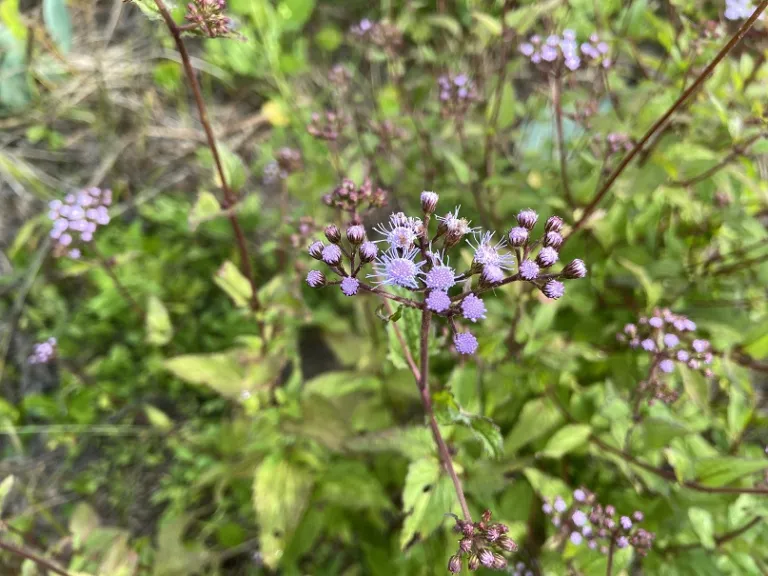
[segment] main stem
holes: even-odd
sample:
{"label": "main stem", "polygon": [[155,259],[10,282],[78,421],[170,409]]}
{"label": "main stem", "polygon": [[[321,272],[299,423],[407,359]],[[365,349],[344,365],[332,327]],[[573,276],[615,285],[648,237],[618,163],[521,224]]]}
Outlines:
{"label": "main stem", "polygon": [[606,576],[611,576],[612,572],[613,558],[615,546],[615,540],[613,536],[612,536],[607,559]]}
{"label": "main stem", "polygon": [[[205,132],[208,146],[211,152],[220,181],[224,197],[223,201],[219,201],[222,209],[227,210],[234,207],[238,201],[237,196],[228,184],[212,127],[208,117],[207,110],[195,72],[192,66],[190,56],[182,37],[182,29],[176,23],[162,0],[154,0],[176,44],[189,85],[192,90],[201,122]],[[251,309],[255,311],[261,307],[258,297],[258,292],[244,234],[234,211],[229,211],[228,215],[239,250],[242,270],[249,282],[252,292],[250,303]]]}
{"label": "main stem", "polygon": [[454,485],[455,491],[461,507],[464,520],[468,522],[472,521],[470,513],[463,490],[462,484],[454,469],[450,452],[442,436],[434,414],[428,382],[429,357],[428,356],[429,336],[431,320],[431,312],[425,309],[422,313],[422,319],[420,339],[420,376],[417,380],[423,406],[428,417],[433,436],[437,445],[440,458]]}
{"label": "main stem", "polygon": [[561,96],[562,92],[562,81],[559,73],[550,80],[555,120],[556,134],[556,145],[559,158],[560,169],[564,195],[567,203],[570,207],[574,207],[574,203],[568,182],[567,169],[567,161],[562,116],[563,116]]}
{"label": "main stem", "polygon": [[30,560],[45,570],[52,572],[61,576],[74,576],[69,572],[43,557],[33,552],[21,547],[9,543],[4,541],[0,540],[0,549],[5,550],[17,556]]}

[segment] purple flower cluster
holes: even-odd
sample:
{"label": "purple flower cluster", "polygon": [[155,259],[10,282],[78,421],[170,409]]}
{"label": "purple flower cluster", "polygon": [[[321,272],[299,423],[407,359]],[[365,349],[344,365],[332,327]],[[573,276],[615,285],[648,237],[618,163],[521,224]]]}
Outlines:
{"label": "purple flower cluster", "polygon": [[[747,19],[752,16],[756,8],[751,0],[726,0],[726,8],[724,14],[725,18],[729,20],[738,20]],[[764,19],[764,14],[761,14],[760,19]]]}
{"label": "purple flower cluster", "polygon": [[496,570],[504,570],[507,566],[507,560],[502,554],[516,551],[518,547],[514,541],[507,536],[508,528],[505,524],[491,522],[491,512],[486,510],[483,514],[480,522],[468,522],[457,519],[454,531],[462,535],[457,552],[449,559],[448,571],[455,574],[461,572],[463,564],[463,558],[467,557],[467,563],[469,571],[476,571],[480,566]]}
{"label": "purple flower cluster", "polygon": [[559,531],[559,537],[563,540],[569,540],[574,546],[581,546],[584,542],[589,549],[596,550],[603,554],[607,554],[611,546],[621,549],[631,546],[639,556],[645,556],[651,548],[655,535],[637,526],[644,518],[642,512],[636,511],[630,516],[617,514],[615,507],[611,505],[604,506],[598,503],[595,494],[582,487],[573,491],[573,503],[569,506],[562,497],[558,496],[552,501],[546,500],[542,507],[543,512],[551,518],[551,522]]}
{"label": "purple flower cluster", "polygon": [[[325,235],[330,244],[317,241],[308,246],[311,257],[324,262],[343,279],[328,283],[319,271],[310,271],[306,282],[315,289],[330,284],[339,284],[344,294],[351,297],[361,289],[376,292],[386,297],[385,289],[410,290],[424,299],[405,299],[398,294],[396,299],[402,303],[447,318],[452,330],[454,347],[459,354],[469,355],[477,353],[479,345],[476,336],[456,326],[459,319],[474,323],[486,319],[487,309],[480,293],[506,283],[524,281],[535,285],[549,298],[556,299],[565,295],[563,280],[583,278],[587,269],[581,260],[574,260],[557,273],[547,273],[559,260],[559,250],[563,242],[561,232],[564,221],[555,216],[548,218],[542,237],[534,241],[530,236],[539,216],[532,210],[522,210],[517,217],[517,224],[506,237],[496,241],[494,232],[484,232],[472,227],[468,220],[459,216],[459,208],[437,218],[438,224],[435,234],[430,238],[429,225],[438,203],[439,195],[432,191],[423,191],[420,198],[423,218],[408,216],[401,212],[393,213],[387,221],[373,228],[382,238],[372,242],[367,240],[364,226],[353,221],[346,229],[347,246],[342,245],[342,232],[334,225],[326,226]],[[466,240],[474,253],[472,267],[461,273],[451,266],[447,252],[471,234],[474,238]],[[371,262],[373,270],[368,276],[374,286],[367,286],[359,280],[363,266]],[[479,277],[473,287],[473,276]]]}
{"label": "purple flower cluster", "polygon": [[346,93],[349,87],[350,82],[352,78],[352,74],[348,68],[340,64],[335,64],[330,70],[328,74],[328,80],[336,89],[340,93]]}
{"label": "purple flower cluster", "polygon": [[348,119],[345,115],[331,111],[328,111],[323,114],[317,113],[313,113],[307,128],[307,132],[316,139],[327,141],[334,141],[338,139],[344,128],[348,123]]}
{"label": "purple flower cluster", "polygon": [[650,391],[651,403],[654,399],[669,403],[677,399],[679,393],[670,389],[662,380],[662,375],[673,372],[676,365],[683,365],[692,370],[700,371],[707,377],[714,375],[709,367],[713,360],[710,344],[707,340],[695,338],[696,324],[685,316],[672,313],[669,309],[656,309],[650,317],[641,317],[637,324],[628,323],[617,337],[620,342],[626,342],[632,349],[641,349],[651,355],[651,368],[648,380],[640,383],[640,391]]}
{"label": "purple flower cluster", "polygon": [[211,38],[230,36],[234,33],[234,23],[231,18],[225,15],[226,5],[226,0],[194,0],[187,5],[187,11],[185,15],[186,20],[197,27],[194,31],[198,33]]}
{"label": "purple flower cluster", "polygon": [[455,74],[441,75],[437,81],[439,89],[439,98],[443,117],[449,117],[460,118],[464,116],[471,105],[480,98],[474,83],[465,73]]}
{"label": "purple flower cluster", "polygon": [[390,55],[396,54],[403,44],[403,36],[401,31],[394,25],[385,21],[372,21],[367,18],[363,18],[358,24],[354,25],[350,28],[350,32],[355,39],[362,43],[368,43],[383,50]]}
{"label": "purple flower cluster", "polygon": [[576,39],[576,35],[573,30],[565,29],[561,36],[553,33],[544,40],[538,35],[531,36],[528,41],[521,43],[518,48],[521,54],[527,57],[534,64],[557,68],[564,67],[571,71],[575,71],[581,67],[583,63],[582,56],[591,64],[598,64],[606,68],[610,67],[611,61],[607,55],[609,48],[605,42],[601,42],[596,34],[592,34],[588,41],[579,45]]}
{"label": "purple flower cluster", "polygon": [[535,573],[530,569],[528,567],[525,563],[521,562],[517,562],[513,568],[511,572],[512,576],[535,576]]}
{"label": "purple flower cluster", "polygon": [[628,151],[632,149],[633,145],[631,138],[627,134],[621,133],[609,133],[605,139],[607,145],[610,152],[614,154],[623,151]]}
{"label": "purple flower cluster", "polygon": [[[90,242],[98,227],[108,224],[110,220],[108,208],[112,201],[112,194],[110,190],[103,190],[94,187],[66,195],[63,202],[57,199],[50,202],[48,215],[53,224],[50,236],[57,241],[57,247],[59,251],[69,250],[67,254],[72,258],[80,258],[80,250],[72,247],[78,239],[83,242]],[[74,233],[78,234],[77,238]]]}
{"label": "purple flower cluster", "polygon": [[32,354],[29,356],[28,360],[29,364],[47,364],[56,356],[57,342],[56,338],[52,337],[47,340],[34,345]]}
{"label": "purple flower cluster", "polygon": [[380,188],[374,188],[370,179],[366,179],[359,187],[351,179],[344,179],[341,184],[330,193],[323,196],[323,202],[328,206],[336,208],[342,211],[350,213],[354,221],[358,221],[361,217],[361,213],[385,206],[388,200],[388,192]]}
{"label": "purple flower cluster", "polygon": [[281,147],[275,155],[275,159],[267,164],[264,169],[264,182],[268,184],[273,183],[280,179],[284,180],[291,174],[302,169],[302,157],[300,151],[287,147]]}

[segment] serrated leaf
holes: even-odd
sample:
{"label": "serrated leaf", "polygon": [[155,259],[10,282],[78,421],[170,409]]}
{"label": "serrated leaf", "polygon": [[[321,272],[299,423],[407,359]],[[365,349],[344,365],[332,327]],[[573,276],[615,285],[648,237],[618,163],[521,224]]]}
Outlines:
{"label": "serrated leaf", "polygon": [[445,514],[451,512],[457,512],[457,503],[451,480],[447,475],[441,473],[441,466],[435,458],[416,460],[410,464],[403,492],[403,510],[407,515],[404,521],[400,537],[400,546],[402,550],[418,535],[423,539],[428,537],[445,519]]}
{"label": "serrated leaf", "polygon": [[340,461],[333,464],[319,481],[316,499],[320,501],[332,503],[338,506],[355,510],[370,510],[374,511],[387,510],[393,507],[381,483],[362,462],[354,461]]}
{"label": "serrated leaf", "polygon": [[745,392],[737,385],[732,385],[730,389],[730,396],[727,413],[728,432],[732,441],[740,438],[744,430],[752,417],[754,408],[752,403]]}
{"label": "serrated leaf", "polygon": [[466,427],[472,432],[473,436],[481,442],[485,453],[494,458],[500,457],[503,451],[503,439],[500,429],[491,419],[465,412],[459,405],[450,390],[444,390],[433,394],[433,404],[437,421],[443,424],[456,424]]}
{"label": "serrated leaf", "polygon": [[63,53],[67,53],[71,50],[72,44],[72,25],[69,10],[66,4],[66,0],[43,0],[42,9],[44,22],[47,30],[54,42]]}
{"label": "serrated leaf", "polygon": [[697,535],[702,545],[706,548],[711,550],[715,548],[714,531],[714,522],[711,513],[704,509],[692,507],[688,511],[688,516],[694,531]]}
{"label": "serrated leaf", "polygon": [[259,548],[265,564],[272,569],[277,568],[284,551],[307,505],[314,481],[308,471],[291,462],[281,454],[273,454],[261,463],[254,476],[253,487],[253,505],[259,526]]}
{"label": "serrated leaf", "polygon": [[591,426],[584,424],[569,424],[560,429],[551,437],[542,451],[541,455],[546,457],[559,459],[564,455],[586,444],[591,433]]}
{"label": "serrated leaf", "polygon": [[150,296],[147,307],[146,322],[146,340],[150,345],[162,346],[170,342],[173,336],[173,329],[169,314],[161,300],[154,296]]}
{"label": "serrated leaf", "polygon": [[697,461],[695,465],[696,475],[698,482],[706,486],[723,486],[745,476],[768,470],[768,460],[761,460],[745,459],[729,457],[717,457]]}
{"label": "serrated leaf", "polygon": [[560,424],[562,417],[560,413],[550,400],[544,397],[532,399],[526,403],[517,419],[516,425],[507,437],[504,443],[504,450],[507,454],[511,454],[536,439],[544,435],[550,430]]}
{"label": "serrated leaf", "polygon": [[214,276],[214,282],[227,293],[237,307],[244,308],[248,306],[253,294],[250,282],[231,261],[225,261]]}

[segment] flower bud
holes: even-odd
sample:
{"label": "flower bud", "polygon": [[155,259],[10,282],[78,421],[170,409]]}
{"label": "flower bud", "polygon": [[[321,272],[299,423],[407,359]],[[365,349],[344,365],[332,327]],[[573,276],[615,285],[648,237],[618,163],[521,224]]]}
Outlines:
{"label": "flower bud", "polygon": [[519,225],[524,228],[531,230],[535,225],[538,218],[538,214],[534,211],[530,209],[527,209],[520,212],[517,216],[517,220]]}
{"label": "flower bud", "polygon": [[529,234],[527,229],[522,227],[515,227],[510,230],[508,235],[509,241],[512,246],[517,247],[521,247],[525,245],[528,240]]}
{"label": "flower bud", "polygon": [[329,224],[325,229],[325,235],[329,242],[336,244],[340,243],[341,238],[341,234],[337,226],[333,224]]}
{"label": "flower bud", "polygon": [[562,272],[562,276],[568,279],[577,279],[582,278],[586,276],[587,270],[585,265],[582,260],[578,259],[574,259],[564,268]]}
{"label": "flower bud", "polygon": [[358,245],[362,243],[365,239],[366,234],[364,226],[358,224],[354,224],[356,225],[349,226],[346,231],[346,235],[349,242],[353,245]]}
{"label": "flower bud", "polygon": [[492,568],[496,570],[503,570],[507,565],[507,561],[504,557],[497,553],[493,553],[493,561]]}
{"label": "flower bud", "polygon": [[504,550],[508,552],[513,552],[517,551],[518,547],[516,543],[510,538],[506,536],[502,536],[497,542],[497,545]]}
{"label": "flower bud", "polygon": [[491,265],[485,265],[480,278],[480,284],[483,288],[499,284],[504,280],[504,272],[500,267]]}
{"label": "flower bud", "polygon": [[556,263],[559,258],[558,252],[554,248],[547,246],[541,249],[538,254],[536,260],[537,264],[542,268],[546,268],[550,267]]}
{"label": "flower bud", "polygon": [[556,216],[552,216],[548,218],[545,227],[545,232],[558,232],[562,229],[563,223],[562,218]]}
{"label": "flower bud", "polygon": [[306,282],[310,287],[314,288],[318,288],[322,287],[326,285],[326,279],[324,275],[321,271],[315,270],[310,270],[306,278]]}
{"label": "flower bud", "polygon": [[423,191],[421,194],[421,205],[422,209],[425,214],[431,214],[435,212],[439,196],[437,193],[430,191]]}
{"label": "flower bud", "polygon": [[360,257],[362,262],[367,263],[371,262],[377,257],[378,253],[378,249],[375,243],[371,242],[365,242],[360,246],[359,251]]}
{"label": "flower bud", "polygon": [[461,558],[459,555],[454,555],[449,558],[448,568],[449,572],[456,574],[460,572],[462,567]]}
{"label": "flower bud", "polygon": [[489,568],[493,566],[495,558],[493,552],[486,548],[480,550],[478,555],[480,564],[484,566]]}
{"label": "flower bud", "polygon": [[342,253],[339,247],[335,244],[331,244],[331,245],[324,247],[322,251],[322,260],[327,264],[331,266],[335,266],[341,263],[342,257]]}
{"label": "flower bud", "polygon": [[476,571],[479,567],[480,566],[480,562],[479,557],[475,554],[471,554],[468,561],[468,569],[471,571]]}
{"label": "flower bud", "polygon": [[318,260],[322,260],[322,254],[324,247],[323,243],[320,241],[315,241],[309,246],[308,251],[310,256]]}
{"label": "flower bud", "polygon": [[558,232],[554,231],[550,231],[545,234],[543,242],[544,246],[550,246],[555,249],[559,249],[563,242],[563,238]]}
{"label": "flower bud", "polygon": [[466,553],[470,552],[473,542],[471,538],[463,538],[459,543],[459,547],[461,551],[461,552]]}

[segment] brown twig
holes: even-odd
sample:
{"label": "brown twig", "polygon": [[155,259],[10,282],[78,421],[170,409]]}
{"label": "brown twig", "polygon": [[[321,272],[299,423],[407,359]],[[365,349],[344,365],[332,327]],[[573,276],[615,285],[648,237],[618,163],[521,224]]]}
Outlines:
{"label": "brown twig", "polygon": [[764,134],[758,134],[742,142],[735,145],[733,150],[719,162],[710,168],[699,174],[688,179],[684,180],[670,182],[671,186],[686,187],[694,185],[710,177],[729,164],[735,159],[745,155],[746,150],[750,145],[764,137]]}
{"label": "brown twig", "polygon": [[[715,547],[719,547],[728,542],[737,538],[759,524],[764,520],[761,516],[757,516],[750,521],[739,527],[731,531],[722,534],[714,538]],[[703,545],[698,543],[671,545],[658,550],[660,553],[665,554],[699,548]]]}
{"label": "brown twig", "polygon": [[556,145],[559,158],[560,170],[563,189],[566,202],[570,207],[574,207],[574,202],[568,182],[567,169],[567,154],[564,137],[563,128],[563,114],[561,98],[562,89],[562,81],[560,75],[558,74],[550,79],[551,94],[555,120],[556,134]]}
{"label": "brown twig", "polygon": [[60,575],[61,576],[73,576],[71,573],[60,567],[51,561],[33,552],[22,547],[11,544],[0,539],[0,548],[20,557],[30,560],[42,568]]}
{"label": "brown twig", "polygon": [[608,177],[599,191],[593,199],[586,207],[582,215],[574,225],[569,235],[565,237],[565,241],[584,226],[588,219],[611,188],[613,184],[642,149],[647,142],[688,99],[699,89],[716,67],[741,40],[746,33],[750,30],[761,14],[768,6],[768,0],[762,0],[753,13],[719,52],[712,61],[661,117],[654,123],[626,156],[622,160],[614,171]]}
{"label": "brown twig", "polygon": [[[190,56],[182,37],[182,30],[176,23],[162,0],[154,0],[174,40],[181,59],[187,80],[193,93],[201,123],[205,131],[208,146],[211,152],[220,181],[224,199],[219,201],[223,210],[227,210],[237,204],[238,198],[228,184],[213,130],[207,114],[207,110],[195,72],[192,66]],[[255,311],[261,307],[258,297],[258,288],[256,284],[253,270],[247,248],[245,237],[236,214],[230,213],[228,215],[239,250],[242,270],[249,282],[252,292],[250,303],[251,309]]]}
{"label": "brown twig", "polygon": [[[418,383],[421,379],[421,373],[414,359],[410,349],[405,339],[396,322],[392,322],[391,325],[398,341],[403,351],[406,361],[414,376]],[[384,300],[384,305],[391,316],[393,312],[390,303],[386,300]]]}
{"label": "brown twig", "polygon": [[613,559],[615,548],[615,540],[612,536],[608,553],[607,560],[606,572],[606,576],[612,576],[612,571]]}
{"label": "brown twig", "polygon": [[366,284],[360,281],[359,285],[359,289],[366,291],[397,302],[409,307],[418,309],[420,308],[419,304],[412,300],[392,294],[378,288]]}

